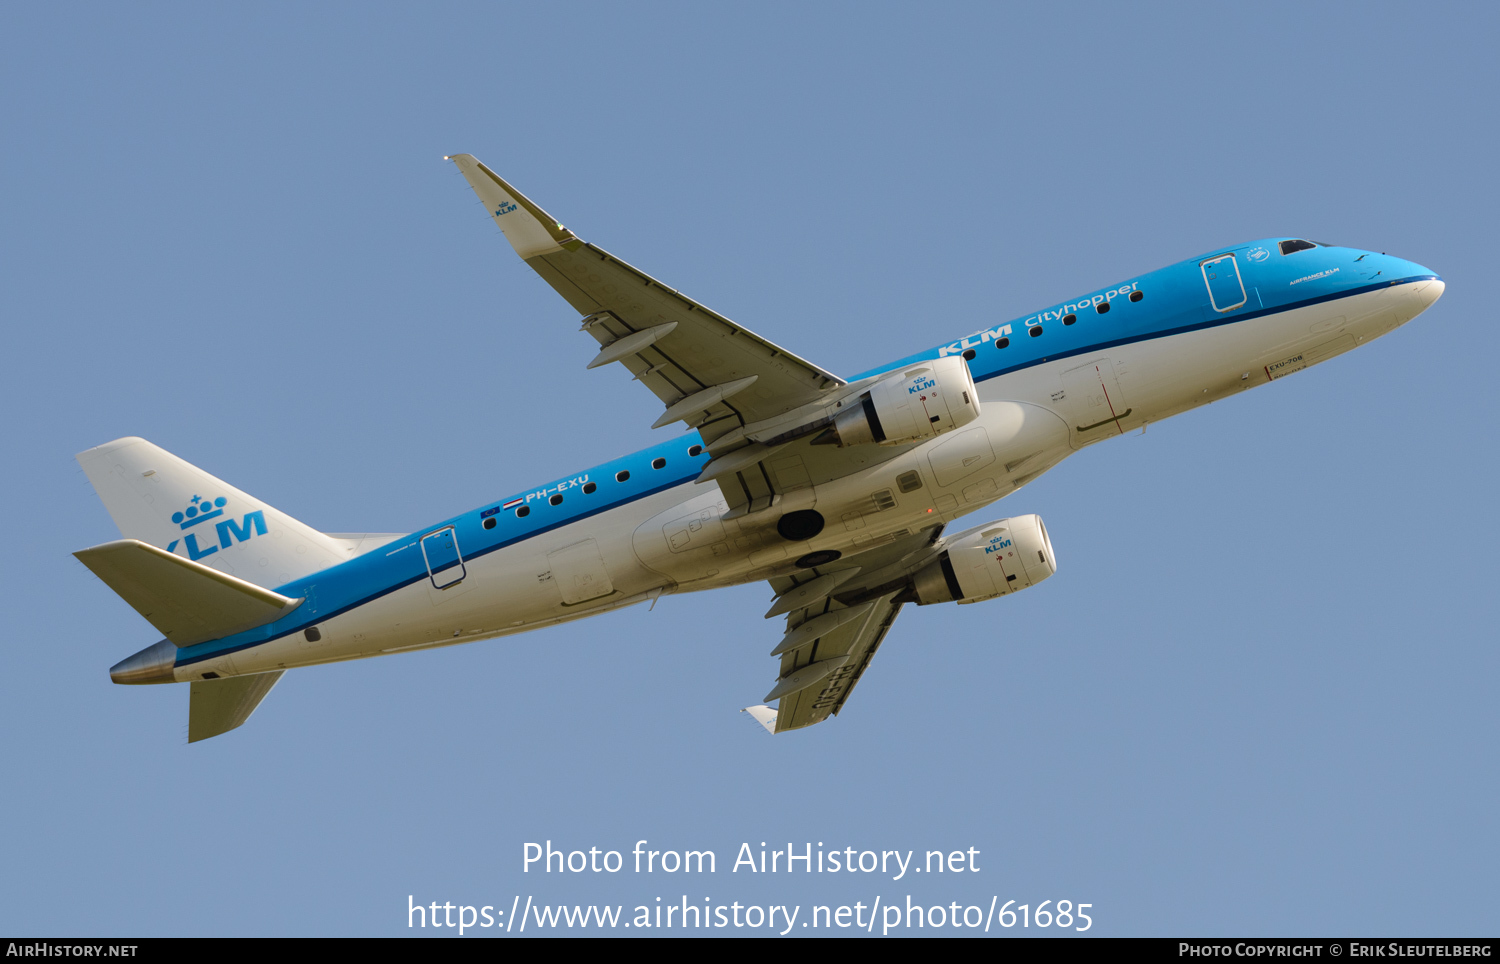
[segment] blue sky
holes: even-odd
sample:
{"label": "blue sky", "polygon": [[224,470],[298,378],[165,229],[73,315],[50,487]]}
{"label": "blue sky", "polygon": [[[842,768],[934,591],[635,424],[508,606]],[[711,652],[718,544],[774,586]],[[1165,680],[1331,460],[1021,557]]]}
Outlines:
{"label": "blue sky", "polygon": [[[0,305],[5,499],[11,510],[0,722],[6,832],[0,838],[0,931],[42,934],[405,934],[407,900],[509,906],[511,898],[634,905],[673,899],[837,905],[862,900],[1092,902],[1095,934],[1475,934],[1496,930],[1494,512],[1493,267],[1496,12],[1484,5],[585,5],[9,5],[0,14]],[[187,747],[185,688],[113,687],[106,668],[158,636],[69,554],[117,535],[71,455],[117,436],[140,434],[324,531],[403,531],[651,443],[659,404],[619,370],[583,371],[595,348],[565,303],[518,261],[444,154],[471,151],[583,236],[826,369],[847,375],[976,329],[976,316],[1012,316],[1232,242],[1291,234],[1398,254],[1442,273],[1448,293],[1412,326],[1316,368],[1084,452],[990,511],[1043,514],[1061,560],[1057,577],[1012,600],[905,611],[843,716],[773,740],[735,711],[765,693],[774,674],[764,585],[684,597],[518,638],[290,673],[241,731]],[[981,872],[936,878],[727,873],[741,842],[877,850],[979,849]],[[713,849],[722,861],[714,877],[522,874],[522,844],[549,839],[568,849]]]}

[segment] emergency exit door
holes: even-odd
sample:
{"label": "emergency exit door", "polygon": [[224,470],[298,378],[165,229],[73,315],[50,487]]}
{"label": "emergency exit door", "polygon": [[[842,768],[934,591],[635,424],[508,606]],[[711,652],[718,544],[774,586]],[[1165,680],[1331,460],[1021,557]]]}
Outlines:
{"label": "emergency exit door", "polygon": [[449,526],[422,537],[420,544],[432,584],[436,589],[446,589],[460,582],[465,578],[466,572],[457,542],[454,528]]}

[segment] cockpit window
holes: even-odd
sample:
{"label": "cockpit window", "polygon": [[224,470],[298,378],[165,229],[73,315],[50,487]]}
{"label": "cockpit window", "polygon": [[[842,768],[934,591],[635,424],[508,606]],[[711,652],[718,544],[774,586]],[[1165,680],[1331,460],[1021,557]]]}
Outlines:
{"label": "cockpit window", "polygon": [[1318,245],[1310,241],[1298,239],[1293,239],[1280,242],[1280,250],[1283,256],[1299,251],[1309,249],[1316,248]]}

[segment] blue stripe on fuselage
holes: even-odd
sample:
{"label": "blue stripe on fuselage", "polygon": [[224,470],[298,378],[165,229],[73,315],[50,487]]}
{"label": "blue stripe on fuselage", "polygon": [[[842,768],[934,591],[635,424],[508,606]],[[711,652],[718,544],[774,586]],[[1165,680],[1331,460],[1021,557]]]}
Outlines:
{"label": "blue stripe on fuselage", "polygon": [[[690,432],[669,441],[531,491],[554,491],[562,484],[582,479],[595,482],[598,488],[590,495],[583,494],[582,483],[562,488],[563,503],[553,507],[546,498],[532,500],[528,516],[518,519],[514,510],[497,512],[495,529],[483,529],[483,513],[510,500],[514,495],[417,531],[343,563],[275,588],[281,595],[308,600],[280,620],[238,634],[180,649],[175,665],[187,665],[280,639],[428,578],[428,573],[419,543],[422,536],[453,525],[459,548],[466,562],[542,534],[695,480],[709,458],[707,451],[690,457],[689,448],[702,445],[698,432]],[[630,472],[627,482],[615,481],[620,471]],[[656,459],[666,460],[662,469],[651,468]]]}
{"label": "blue stripe on fuselage", "polygon": [[1094,352],[1124,345],[1237,323],[1365,293],[1394,285],[1426,280],[1440,280],[1436,274],[1425,274],[1382,283],[1371,284],[1359,288],[1306,299],[1287,305],[1250,311],[1244,313],[1230,312],[1215,318],[1208,318],[1176,327],[1164,328],[1141,334],[1124,336],[1050,354],[1042,358],[1022,362],[974,376],[977,382],[1022,370],[1042,363]]}
{"label": "blue stripe on fuselage", "polygon": [[[969,366],[978,382],[1057,360],[1128,344],[1241,322],[1404,283],[1439,278],[1418,264],[1354,249],[1323,247],[1284,256],[1272,252],[1266,262],[1251,262],[1242,254],[1262,247],[1273,252],[1279,238],[1240,246],[1186,261],[1010,322],[1009,347],[997,350],[994,340],[979,342]],[[522,521],[511,511],[498,511],[496,529],[482,529],[482,515],[515,495],[418,531],[339,565],[276,588],[291,598],[310,597],[301,607],[276,622],[239,634],[181,649],[176,665],[187,665],[282,638],[428,578],[418,540],[425,534],[453,525],[464,560],[470,560],[694,480],[710,456],[687,456],[688,448],[702,444],[697,431],[530,491],[532,495],[556,492],[565,496],[562,506],[551,506],[545,497],[530,500],[531,514]],[[1204,260],[1235,252],[1247,300],[1244,308],[1222,313],[1212,310],[1199,266]],[[855,376],[854,380],[956,352],[950,342]],[[1111,310],[1101,316],[1091,307],[1096,294],[1128,288],[1144,293],[1141,302],[1129,302],[1127,294],[1108,301]],[[1063,307],[1081,308],[1074,326],[1061,325]],[[593,495],[583,495],[578,480],[587,478],[599,487]],[[1027,322],[1040,320],[1043,334],[1029,338]],[[1334,268],[1337,273],[1308,281],[1297,280]],[[614,481],[621,469],[632,473],[627,483]],[[661,471],[649,467],[657,457],[668,461]]]}
{"label": "blue stripe on fuselage", "polygon": [[[1239,322],[1403,283],[1439,278],[1424,266],[1390,256],[1341,247],[1317,247],[1281,256],[1277,239],[1266,239],[1209,253],[1055,305],[1045,311],[984,327],[966,338],[940,345],[856,375],[854,381],[971,348],[975,354],[968,364],[977,383],[1039,364],[1121,345]],[[1201,263],[1233,253],[1247,299],[1243,306],[1227,312],[1216,312],[1210,305]],[[1110,310],[1101,316],[1091,303],[1121,289],[1139,290],[1144,299],[1132,303],[1125,294],[1106,300]],[[1063,314],[1074,314],[1077,322],[1070,327],[1061,323]],[[1260,263],[1249,260],[1250,252],[1267,252]],[[1006,348],[996,348],[1001,336],[1009,339]],[[1041,328],[1039,335],[1028,335],[1033,328]],[[1007,335],[994,334],[1009,327]]]}

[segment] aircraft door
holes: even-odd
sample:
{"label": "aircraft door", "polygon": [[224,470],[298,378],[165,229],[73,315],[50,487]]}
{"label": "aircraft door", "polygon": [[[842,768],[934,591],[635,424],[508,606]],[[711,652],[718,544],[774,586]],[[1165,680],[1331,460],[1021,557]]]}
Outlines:
{"label": "aircraft door", "polygon": [[422,537],[420,544],[433,587],[437,589],[446,589],[461,582],[466,577],[466,570],[459,549],[454,528],[449,526]]}
{"label": "aircraft door", "polygon": [[1244,305],[1247,299],[1234,254],[1230,253],[1201,262],[1201,269],[1209,294],[1212,307],[1217,312],[1226,312]]}

